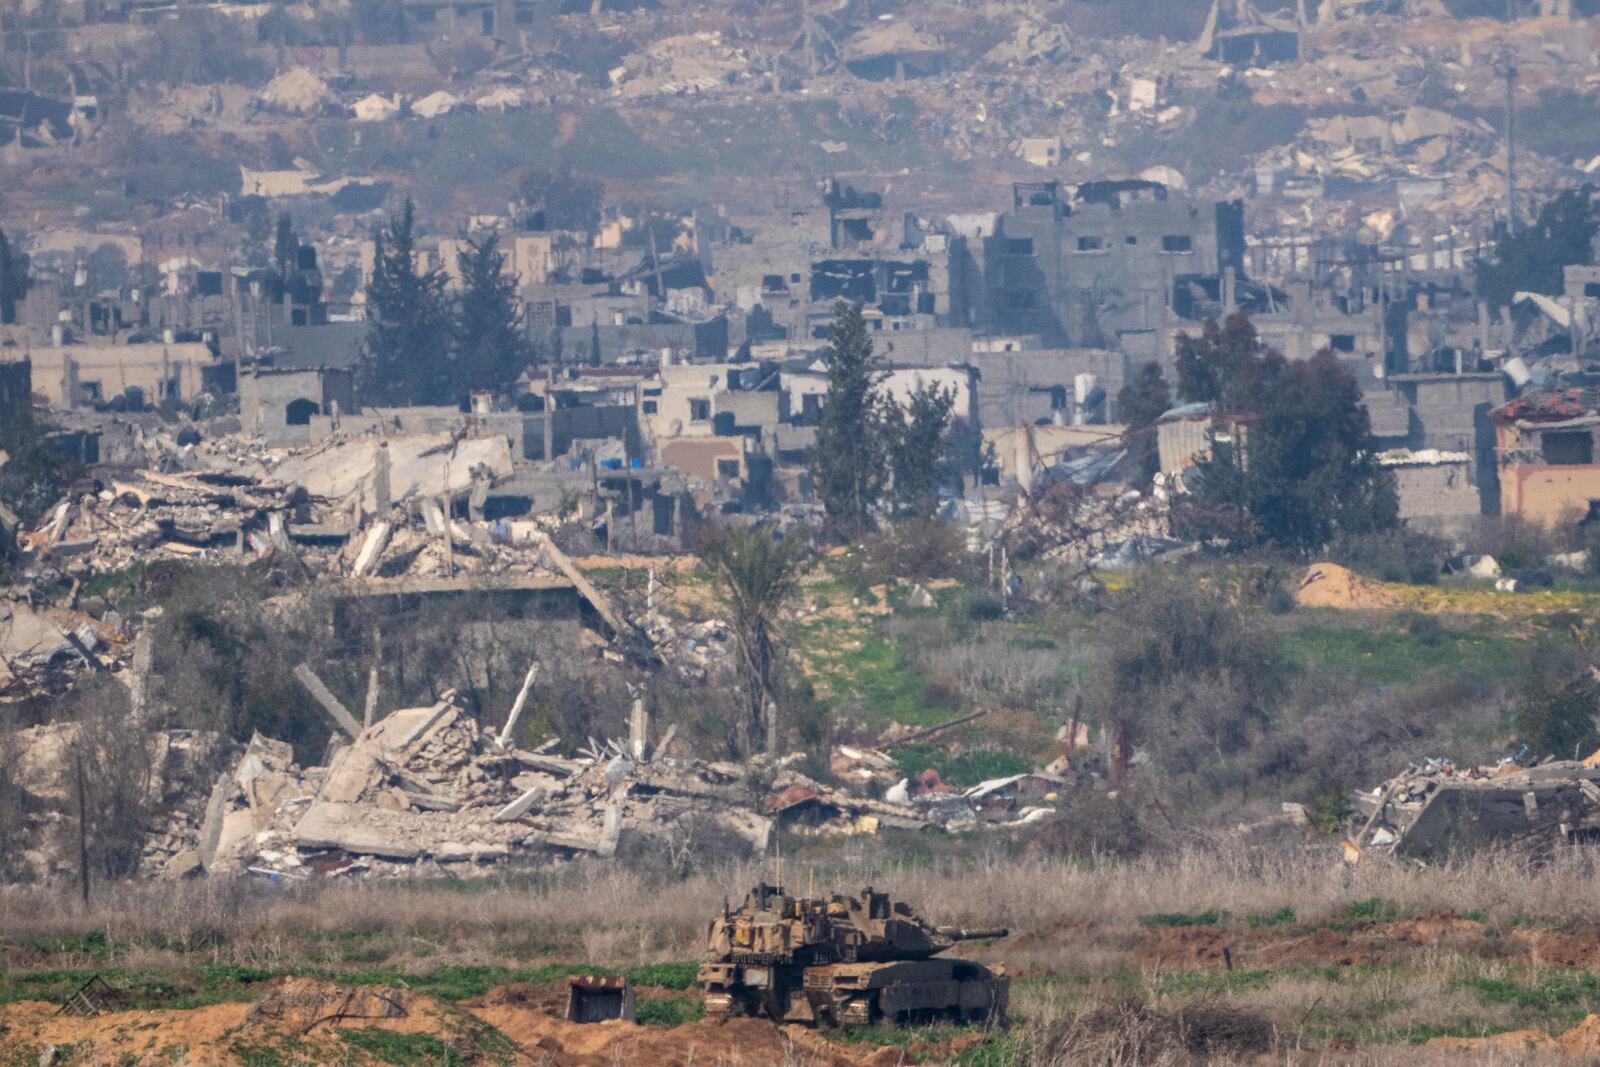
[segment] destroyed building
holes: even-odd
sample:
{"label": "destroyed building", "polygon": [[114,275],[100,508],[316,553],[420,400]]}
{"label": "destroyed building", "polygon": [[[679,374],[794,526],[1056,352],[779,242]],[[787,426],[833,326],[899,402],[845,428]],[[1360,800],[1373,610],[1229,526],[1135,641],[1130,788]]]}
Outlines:
{"label": "destroyed building", "polygon": [[1521,764],[1509,759],[1488,767],[1458,767],[1448,760],[1434,758],[1415,763],[1387,783],[1354,794],[1356,830],[1344,845],[1346,860],[1358,862],[1365,853],[1388,854],[1427,864],[1482,848],[1511,846],[1545,853],[1570,843],[1595,841],[1600,835],[1600,770],[1592,756],[1585,760],[1546,760]]}
{"label": "destroyed building", "polygon": [[1577,389],[1519,397],[1494,411],[1502,514],[1524,517],[1550,525],[1584,519],[1593,514],[1600,497],[1600,464],[1596,463],[1595,437],[1600,424],[1600,412],[1590,391]]}
{"label": "destroyed building", "polygon": [[1205,207],[1155,181],[1091,182],[1069,190],[1056,181],[1015,185],[1013,209],[998,219],[994,229],[971,254],[970,275],[974,325],[993,333],[1039,335],[1049,344],[1068,347],[1115,347],[1122,333],[1154,330],[1162,325],[1175,278],[1180,275],[1219,275],[1228,269],[1242,275],[1245,249],[1241,207],[1229,203]]}

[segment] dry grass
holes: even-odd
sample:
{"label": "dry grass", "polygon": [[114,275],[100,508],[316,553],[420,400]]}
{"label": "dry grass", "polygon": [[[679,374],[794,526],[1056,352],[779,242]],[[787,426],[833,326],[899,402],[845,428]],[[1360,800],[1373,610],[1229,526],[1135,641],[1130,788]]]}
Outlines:
{"label": "dry grass", "polygon": [[[698,955],[706,917],[770,872],[759,866],[729,866],[676,882],[606,864],[574,864],[537,876],[470,882],[313,882],[276,885],[221,879],[172,884],[125,884],[99,889],[87,913],[78,906],[71,887],[0,890],[0,942],[11,954],[27,944],[100,932],[115,954],[150,946],[207,962],[281,966],[325,961],[338,941],[385,939],[388,953],[442,962],[513,963],[540,956],[606,964],[693,958]],[[1045,931],[1064,920],[1095,927],[1135,926],[1140,915],[1220,911],[1238,916],[1292,907],[1298,922],[1316,922],[1343,915],[1353,903],[1376,897],[1405,912],[1479,912],[1494,922],[1523,917],[1558,923],[1600,923],[1600,898],[1592,892],[1597,866],[1593,852],[1578,849],[1536,868],[1512,855],[1485,854],[1427,869],[1383,862],[1349,868],[1330,849],[1190,851],[1159,858],[1095,863],[982,855],[929,867],[887,866],[875,861],[866,842],[844,853],[829,869],[786,872],[792,885],[813,877],[818,887],[852,889],[869,884],[903,895],[937,922],[1008,926],[1016,933]]]}
{"label": "dry grass", "polygon": [[[1156,859],[1091,863],[984,856],[918,867],[885,865],[867,840],[823,869],[786,872],[792,885],[814,877],[819,890],[873,885],[905,897],[938,923],[1010,925],[1014,939],[977,951],[1012,968],[1014,1031],[981,1062],[1009,1067],[1199,1063],[1501,1064],[1542,1062],[1524,1049],[1432,1050],[1417,1043],[1434,1034],[1481,1034],[1528,1027],[1560,1032],[1585,1011],[1600,1009],[1600,988],[1580,969],[1498,958],[1490,941],[1416,950],[1393,962],[1348,966],[1333,958],[1232,973],[1140,957],[1134,947],[1153,931],[1139,920],[1160,913],[1227,912],[1240,934],[1251,933],[1245,918],[1292,907],[1298,930],[1350,928],[1353,904],[1380,899],[1389,913],[1475,913],[1506,930],[1525,923],[1572,928],[1600,923],[1593,859],[1575,851],[1537,868],[1508,855],[1485,855],[1427,870],[1388,864],[1348,869],[1327,849],[1196,851]],[[70,888],[0,891],[0,973],[113,966],[146,971],[227,964],[276,970],[381,968],[436,976],[449,965],[527,968],[550,962],[622,966],[697,958],[708,916],[768,872],[757,866],[728,867],[673,881],[614,865],[584,863],[532,875],[475,882],[334,882],[268,885],[218,879],[171,885],[122,885],[103,890],[87,913],[76,907]]]}

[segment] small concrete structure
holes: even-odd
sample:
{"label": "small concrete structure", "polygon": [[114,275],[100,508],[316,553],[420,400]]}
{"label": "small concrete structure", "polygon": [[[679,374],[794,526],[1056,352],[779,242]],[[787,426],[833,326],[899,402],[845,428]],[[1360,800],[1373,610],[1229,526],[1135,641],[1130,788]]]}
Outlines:
{"label": "small concrete structure", "polygon": [[315,368],[311,369],[258,368],[247,371],[239,381],[241,423],[243,432],[257,436],[276,446],[309,444],[314,442],[313,423],[315,417],[355,413],[354,374],[350,369]]}
{"label": "small concrete structure", "polygon": [[1433,450],[1413,451],[1401,449],[1383,453],[1378,458],[1379,464],[1390,471],[1395,478],[1400,517],[1412,525],[1445,532],[1464,527],[1481,515],[1479,491],[1470,478],[1471,457],[1468,453]]}

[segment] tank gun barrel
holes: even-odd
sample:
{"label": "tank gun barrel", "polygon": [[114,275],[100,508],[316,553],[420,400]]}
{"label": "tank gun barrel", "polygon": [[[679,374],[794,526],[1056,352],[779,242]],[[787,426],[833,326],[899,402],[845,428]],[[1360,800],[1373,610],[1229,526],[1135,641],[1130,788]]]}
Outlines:
{"label": "tank gun barrel", "polygon": [[936,927],[936,932],[940,935],[955,941],[959,941],[998,938],[1003,938],[1009,936],[1009,929],[1004,927],[971,929],[949,926]]}

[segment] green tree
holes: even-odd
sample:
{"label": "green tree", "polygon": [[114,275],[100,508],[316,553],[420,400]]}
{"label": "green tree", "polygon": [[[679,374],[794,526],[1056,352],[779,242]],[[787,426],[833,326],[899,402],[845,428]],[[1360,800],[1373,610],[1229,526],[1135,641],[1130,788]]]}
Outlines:
{"label": "green tree", "polygon": [[1253,410],[1271,391],[1273,383],[1282,374],[1285,362],[1281,356],[1265,347],[1247,315],[1235,313],[1220,324],[1214,319],[1206,321],[1198,339],[1181,333],[1177,339],[1176,363],[1179,395],[1183,401],[1213,403],[1226,412],[1237,413]]}
{"label": "green tree", "polygon": [[[1239,380],[1222,388],[1240,406],[1224,409],[1238,416],[1240,442],[1217,442],[1210,457],[1196,466],[1192,492],[1179,500],[1174,510],[1174,523],[1186,536],[1228,541],[1236,547],[1263,541],[1302,552],[1320,549],[1339,535],[1360,535],[1395,527],[1399,519],[1394,478],[1376,462],[1376,451],[1358,384],[1327,349],[1308,360],[1289,364],[1272,352],[1242,360],[1235,368]],[[1248,338],[1236,331],[1245,344],[1260,347],[1251,327]]]}
{"label": "green tree", "polygon": [[32,524],[61,498],[67,488],[83,472],[74,464],[46,445],[47,428],[28,407],[11,417],[0,417],[0,503],[24,524]]}
{"label": "green tree", "polygon": [[375,259],[367,291],[367,331],[363,361],[360,370],[361,393],[366,402],[379,405],[414,405],[456,395],[458,384],[450,366],[449,333],[450,320],[445,295],[445,277],[439,270],[419,271],[415,243],[414,205],[408,198],[401,213],[375,234]]}
{"label": "green tree", "polygon": [[458,307],[455,337],[458,365],[462,368],[469,389],[508,392],[532,359],[532,350],[521,327],[516,295],[517,279],[505,271],[506,256],[498,248],[498,236],[490,233],[478,239],[468,238],[458,257],[458,267],[465,286]]}
{"label": "green tree", "polygon": [[17,303],[25,296],[28,285],[28,265],[26,257],[19,251],[14,249],[4,232],[0,229],[0,324],[11,324],[15,322]]}
{"label": "green tree", "polygon": [[1172,406],[1170,389],[1159,362],[1149,361],[1140,365],[1118,393],[1117,406],[1119,418],[1131,431],[1150,427]]}
{"label": "green tree", "polygon": [[731,618],[731,629],[738,654],[738,668],[745,697],[743,711],[736,726],[736,748],[744,755],[766,747],[769,728],[768,710],[776,701],[782,656],[778,626],[780,614],[797,587],[809,552],[806,534],[798,529],[781,538],[760,527],[735,528],[706,545],[701,556],[711,571]]}
{"label": "green tree", "polygon": [[1580,189],[1566,191],[1544,203],[1535,222],[1513,234],[1503,224],[1497,231],[1492,256],[1475,264],[1478,296],[1494,307],[1509,306],[1517,292],[1526,291],[1555,296],[1564,289],[1563,267],[1593,264],[1593,242],[1600,229],[1600,209],[1595,204],[1591,186]]}
{"label": "green tree", "polygon": [[1559,759],[1581,759],[1596,749],[1600,742],[1596,727],[1597,717],[1600,713],[1600,682],[1584,674],[1551,693],[1542,693],[1525,698],[1516,711],[1515,726],[1518,740],[1530,746],[1530,755],[1553,755]]}
{"label": "green tree", "polygon": [[888,402],[884,424],[893,475],[890,494],[893,511],[897,518],[930,520],[939,508],[939,487],[946,482],[949,471],[947,445],[955,400],[955,391],[935,384],[921,388],[911,394],[905,407]]}
{"label": "green tree", "polygon": [[884,430],[885,406],[878,386],[883,375],[861,310],[842,302],[836,304],[830,343],[821,355],[827,367],[828,383],[817,433],[813,471],[817,493],[822,501],[830,534],[847,541],[874,530],[874,512],[887,485],[888,459]]}
{"label": "green tree", "polygon": [[600,367],[602,363],[602,346],[598,318],[591,323],[591,335],[588,362],[590,367]]}

